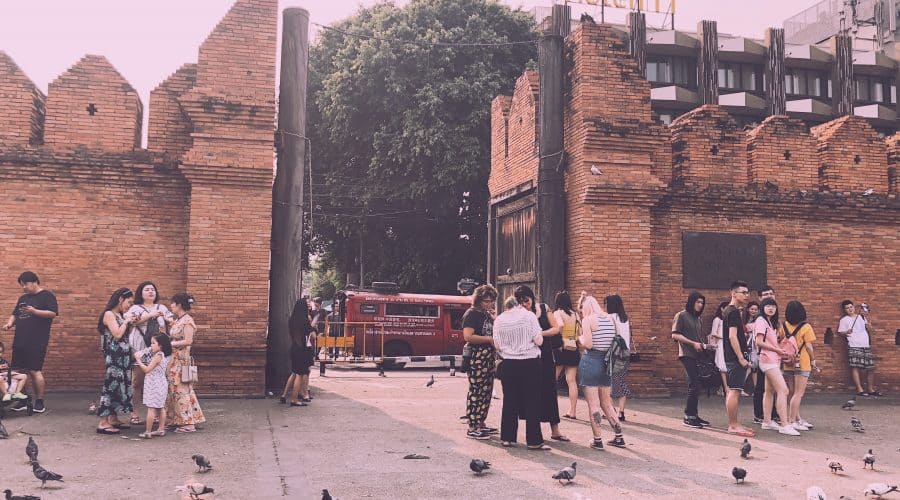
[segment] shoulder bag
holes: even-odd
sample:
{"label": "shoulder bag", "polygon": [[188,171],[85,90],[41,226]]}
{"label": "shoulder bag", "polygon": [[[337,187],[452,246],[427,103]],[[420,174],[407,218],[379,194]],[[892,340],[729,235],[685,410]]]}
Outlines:
{"label": "shoulder bag", "polygon": [[198,374],[197,367],[194,363],[193,357],[189,357],[189,363],[181,368],[181,382],[188,384],[193,384],[198,382]]}

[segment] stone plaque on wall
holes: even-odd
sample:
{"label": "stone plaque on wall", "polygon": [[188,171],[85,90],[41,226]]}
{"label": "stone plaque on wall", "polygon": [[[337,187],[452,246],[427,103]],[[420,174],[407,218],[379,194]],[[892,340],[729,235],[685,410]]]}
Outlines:
{"label": "stone plaque on wall", "polygon": [[684,232],[682,240],[682,263],[683,287],[694,289],[728,289],[732,281],[741,280],[748,282],[753,290],[767,283],[766,239],[764,235],[729,233],[695,232]]}

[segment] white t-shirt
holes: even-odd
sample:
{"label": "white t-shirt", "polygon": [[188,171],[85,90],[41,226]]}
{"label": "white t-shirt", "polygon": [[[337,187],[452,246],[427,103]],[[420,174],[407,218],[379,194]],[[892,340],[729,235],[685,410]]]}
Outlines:
{"label": "white t-shirt", "polygon": [[629,349],[631,349],[631,343],[630,322],[627,321],[623,323],[620,319],[618,314],[615,313],[609,316],[615,321],[615,325],[618,333],[625,341]]}
{"label": "white t-shirt", "polygon": [[870,342],[868,333],[866,329],[867,322],[863,316],[859,315],[852,317],[846,315],[841,318],[838,329],[839,332],[851,332],[848,338],[848,346],[854,348],[866,348],[870,347]]}
{"label": "white t-shirt", "polygon": [[518,306],[510,310],[504,312],[495,319],[493,325],[493,332],[494,346],[503,359],[532,359],[541,357],[540,345],[543,341],[541,328],[536,316],[532,312]]}

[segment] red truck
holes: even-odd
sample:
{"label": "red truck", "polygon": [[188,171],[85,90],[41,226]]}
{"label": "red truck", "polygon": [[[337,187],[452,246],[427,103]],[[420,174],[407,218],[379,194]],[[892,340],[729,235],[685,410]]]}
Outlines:
{"label": "red truck", "polygon": [[400,293],[396,292],[394,287],[387,284],[373,284],[373,290],[343,291],[336,294],[330,328],[331,336],[354,336],[353,347],[355,356],[363,355],[363,345],[367,356],[381,357],[382,333],[383,332],[384,357],[452,355],[461,355],[464,342],[461,323],[462,314],[471,306],[471,296],[462,296]]}

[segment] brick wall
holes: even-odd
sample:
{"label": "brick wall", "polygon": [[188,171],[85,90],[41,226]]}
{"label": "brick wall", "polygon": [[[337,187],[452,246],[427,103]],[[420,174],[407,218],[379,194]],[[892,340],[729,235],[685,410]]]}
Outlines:
{"label": "brick wall", "polygon": [[539,163],[538,150],[539,124],[538,116],[539,110],[539,74],[535,71],[527,71],[517,80],[513,96],[498,96],[492,103],[491,127],[492,131],[492,167],[488,185],[491,193],[503,193],[530,180],[536,183]]}
{"label": "brick wall", "polygon": [[[30,82],[7,57],[0,52],[0,113],[17,109],[15,117],[0,120],[0,137],[14,140],[0,143],[0,241],[4,242],[0,263],[7,274],[0,283],[0,307],[11,307],[21,291],[14,282],[20,270],[33,269],[58,297],[62,314],[54,324],[45,370],[50,389],[98,389],[102,380],[102,360],[98,351],[97,318],[112,290],[121,286],[133,287],[146,278],[157,282],[164,300],[185,289],[197,297],[193,313],[198,325],[194,353],[203,373],[198,392],[235,395],[260,394],[264,389],[275,105],[276,0],[238,0],[201,47],[198,63],[181,66],[151,93],[148,150],[139,149],[141,105],[132,88],[103,57],[88,55],[49,85],[44,145],[35,142],[32,121],[41,116]],[[11,347],[12,332],[2,332],[0,337]]]}
{"label": "brick wall", "polygon": [[43,130],[45,106],[45,96],[21,70],[11,57],[0,50],[0,147],[23,147],[43,141]]}
{"label": "brick wall", "polygon": [[[882,142],[863,118],[841,118],[809,132],[802,123],[785,117],[770,117],[753,130],[743,132],[720,106],[706,105],[682,116],[668,129],[652,121],[648,85],[627,52],[623,33],[611,27],[583,24],[566,38],[565,128],[567,213],[568,287],[574,295],[585,289],[599,297],[612,292],[622,294],[632,322],[635,342],[645,361],[633,365],[632,379],[640,394],[683,392],[683,375],[670,334],[673,315],[683,308],[689,290],[682,287],[682,234],[687,230],[766,235],[769,283],[775,287],[781,308],[795,298],[804,303],[819,338],[816,348],[823,372],[812,379],[813,389],[844,391],[849,380],[845,342],[823,343],[825,328],[837,329],[839,301],[848,298],[871,303],[877,321],[874,348],[882,384],[900,390],[900,349],[892,344],[900,317],[892,292],[898,285],[900,254],[896,176],[888,176],[888,161],[900,161],[900,135]],[[701,290],[709,299],[703,322],[708,331],[716,304],[728,297],[728,290]],[[530,117],[510,106],[505,117],[511,123]],[[494,102],[516,102],[520,89],[512,97]],[[491,183],[492,197],[502,187]],[[875,191],[870,197],[861,193],[868,187]],[[493,168],[509,168],[494,161]],[[596,166],[603,174],[589,173]]]}

